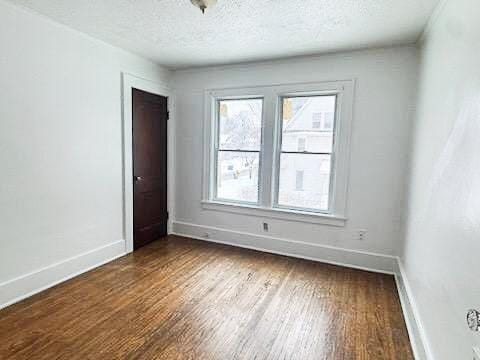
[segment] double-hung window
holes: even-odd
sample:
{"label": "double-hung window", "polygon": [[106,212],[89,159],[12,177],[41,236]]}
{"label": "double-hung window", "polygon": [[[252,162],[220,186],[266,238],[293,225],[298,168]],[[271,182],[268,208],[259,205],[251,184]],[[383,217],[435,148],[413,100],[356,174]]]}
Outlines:
{"label": "double-hung window", "polygon": [[[311,121],[312,115],[330,112],[335,113],[337,94],[325,94],[321,95],[309,95],[281,97],[282,108],[291,107],[295,110],[290,114],[281,113],[281,132],[279,154],[280,170],[278,174],[278,180],[277,195],[275,203],[278,207],[289,209],[304,210],[315,212],[328,212],[330,208],[330,197],[332,170],[332,161],[333,147],[335,135],[332,127],[329,131],[318,129]],[[304,146],[294,146],[296,139]],[[300,175],[302,186],[298,186]],[[288,107],[285,103],[291,103]]]}
{"label": "double-hung window", "polygon": [[215,175],[214,198],[219,200],[258,204],[259,186],[259,170],[261,145],[263,98],[234,98],[232,99],[217,99],[216,104],[216,121],[217,129],[215,135]]}
{"label": "double-hung window", "polygon": [[222,210],[253,215],[275,217],[288,220],[295,220],[336,225],[343,225],[345,220],[349,150],[349,141],[353,102],[353,80],[326,83],[271,86],[240,89],[208,90],[206,94],[204,181],[203,206],[209,210]]}

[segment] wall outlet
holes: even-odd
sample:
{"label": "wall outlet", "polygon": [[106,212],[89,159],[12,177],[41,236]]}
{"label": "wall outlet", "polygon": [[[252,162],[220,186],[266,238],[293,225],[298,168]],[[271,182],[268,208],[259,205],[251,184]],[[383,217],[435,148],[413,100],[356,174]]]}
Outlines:
{"label": "wall outlet", "polygon": [[365,229],[357,229],[355,232],[354,236],[355,240],[359,241],[363,241],[366,240],[367,232],[367,230]]}
{"label": "wall outlet", "polygon": [[480,360],[480,348],[473,348],[473,360]]}
{"label": "wall outlet", "polygon": [[269,230],[269,224],[265,222],[263,224],[263,231],[268,232]]}

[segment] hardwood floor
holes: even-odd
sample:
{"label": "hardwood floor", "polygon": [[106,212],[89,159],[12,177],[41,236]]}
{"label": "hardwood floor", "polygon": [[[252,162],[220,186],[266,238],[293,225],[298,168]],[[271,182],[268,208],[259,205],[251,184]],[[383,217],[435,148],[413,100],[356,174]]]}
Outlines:
{"label": "hardwood floor", "polygon": [[384,275],[171,236],[155,242],[129,255],[73,279],[0,311],[0,359],[293,359],[413,359],[393,277]]}

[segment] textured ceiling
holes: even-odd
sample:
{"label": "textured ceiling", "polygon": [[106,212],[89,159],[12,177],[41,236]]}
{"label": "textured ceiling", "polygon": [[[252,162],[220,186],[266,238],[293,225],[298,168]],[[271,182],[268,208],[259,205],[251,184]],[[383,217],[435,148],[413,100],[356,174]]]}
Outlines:
{"label": "textured ceiling", "polygon": [[123,48],[144,56],[164,65],[174,68],[249,61],[407,43],[414,42],[424,27],[438,0],[218,0],[218,4],[204,15],[187,0],[10,0],[11,2],[25,6],[66,25]]}

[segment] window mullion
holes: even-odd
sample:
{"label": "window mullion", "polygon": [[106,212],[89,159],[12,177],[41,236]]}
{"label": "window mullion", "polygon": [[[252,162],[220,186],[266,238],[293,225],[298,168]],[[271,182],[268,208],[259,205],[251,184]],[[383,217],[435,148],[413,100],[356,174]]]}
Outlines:
{"label": "window mullion", "polygon": [[273,146],[274,152],[274,167],[272,173],[272,206],[277,208],[278,204],[278,199],[280,180],[280,165],[282,150],[282,127],[283,97],[275,93],[275,111],[274,134],[274,142]]}
{"label": "window mullion", "polygon": [[261,169],[260,171],[261,175],[260,182],[260,206],[265,207],[272,207],[272,180],[273,164],[274,132],[275,117],[276,111],[275,97],[272,91],[265,92],[264,105],[264,116],[262,126],[262,147],[260,165]]}

